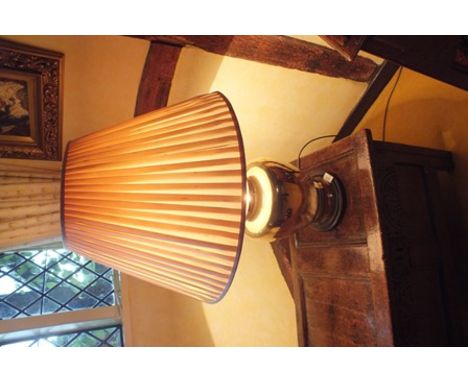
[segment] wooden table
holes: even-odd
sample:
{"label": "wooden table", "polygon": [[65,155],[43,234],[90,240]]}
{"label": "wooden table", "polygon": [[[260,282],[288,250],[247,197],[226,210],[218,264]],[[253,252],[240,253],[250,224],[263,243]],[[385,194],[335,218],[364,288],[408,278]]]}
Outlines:
{"label": "wooden table", "polygon": [[299,342],[300,346],[384,346],[447,345],[460,344],[460,325],[449,234],[444,223],[443,207],[440,201],[437,171],[451,171],[453,166],[450,152],[373,141],[369,130],[361,132],[337,142],[302,159],[301,177],[318,172],[328,171],[339,177],[346,191],[346,209],[340,224],[330,232],[319,232],[309,226],[288,237],[271,243],[278,261],[295,301]]}

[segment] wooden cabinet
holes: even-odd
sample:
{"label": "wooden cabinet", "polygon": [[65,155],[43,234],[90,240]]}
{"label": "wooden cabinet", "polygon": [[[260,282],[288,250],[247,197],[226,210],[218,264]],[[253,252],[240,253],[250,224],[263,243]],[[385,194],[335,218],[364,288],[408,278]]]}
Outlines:
{"label": "wooden cabinet", "polygon": [[284,239],[278,240],[272,244],[280,266],[296,303],[299,343],[303,346],[341,346],[446,345],[457,344],[459,331],[458,309],[449,237],[445,227],[437,180],[437,171],[450,171],[453,165],[450,153],[441,151],[373,141],[369,131],[362,131],[302,159],[302,176],[328,171],[339,177],[346,191],[346,208],[340,224],[333,231],[319,232],[309,226]]}

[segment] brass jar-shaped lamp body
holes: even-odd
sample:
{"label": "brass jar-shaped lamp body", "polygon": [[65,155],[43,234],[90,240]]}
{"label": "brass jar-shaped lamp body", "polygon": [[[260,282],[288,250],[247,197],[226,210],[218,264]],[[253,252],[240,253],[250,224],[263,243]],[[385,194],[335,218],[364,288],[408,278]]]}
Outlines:
{"label": "brass jar-shaped lamp body", "polygon": [[247,170],[247,182],[248,188],[247,195],[247,208],[246,231],[249,236],[257,238],[261,237],[272,241],[277,235],[283,225],[288,222],[304,203],[304,193],[295,174],[296,170],[288,166],[272,161],[257,161],[249,164]]}
{"label": "brass jar-shaped lamp body", "polygon": [[290,166],[273,161],[256,161],[249,164],[247,171],[247,206],[246,233],[251,237],[265,239],[271,241],[291,234],[309,224],[319,231],[327,231],[333,229],[339,222],[344,210],[345,202],[343,189],[337,177],[326,172],[317,174],[300,176],[298,171]]}

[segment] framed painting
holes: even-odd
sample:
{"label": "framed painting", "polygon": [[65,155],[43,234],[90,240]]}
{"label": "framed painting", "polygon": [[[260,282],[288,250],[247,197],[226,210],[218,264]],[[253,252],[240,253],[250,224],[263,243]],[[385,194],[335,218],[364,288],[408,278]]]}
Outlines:
{"label": "framed painting", "polygon": [[61,160],[62,89],[63,57],[62,53],[37,48],[0,39],[0,157],[11,158],[50,160]]}

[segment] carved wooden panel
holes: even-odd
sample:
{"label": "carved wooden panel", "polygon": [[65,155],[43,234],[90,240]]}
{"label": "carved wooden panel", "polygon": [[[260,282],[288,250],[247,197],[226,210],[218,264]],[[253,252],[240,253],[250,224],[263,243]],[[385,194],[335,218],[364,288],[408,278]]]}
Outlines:
{"label": "carved wooden panel", "polygon": [[341,346],[376,345],[375,333],[376,327],[373,312],[372,290],[368,278],[347,278],[333,277],[324,275],[311,277],[303,274],[303,281],[306,306],[308,331],[307,336],[307,346]]}
{"label": "carved wooden panel", "polygon": [[367,245],[346,245],[336,246],[313,246],[301,247],[297,248],[296,267],[300,273],[307,273],[338,274],[356,277],[366,276],[370,272],[370,268]]}
{"label": "carved wooden panel", "polygon": [[377,187],[380,196],[379,201],[381,207],[382,227],[388,288],[394,329],[394,340],[396,345],[448,345],[449,335],[446,326],[450,319],[443,297],[445,285],[439,263],[445,260],[438,257],[441,255],[436,231],[434,230],[425,182],[426,175],[423,166],[407,163],[388,163],[384,162],[377,163]]}

